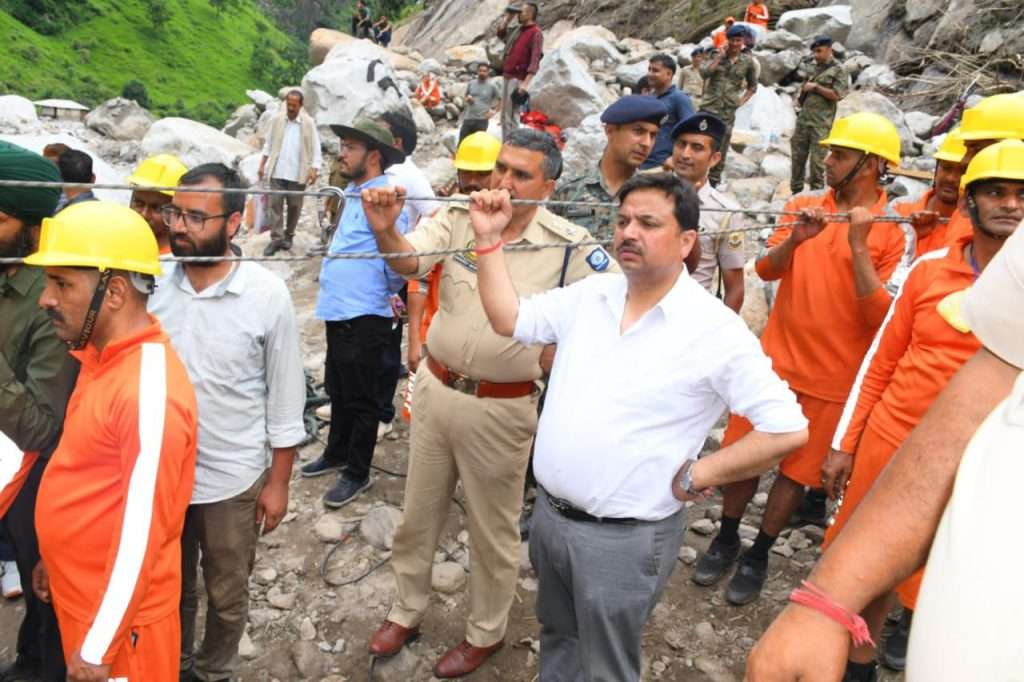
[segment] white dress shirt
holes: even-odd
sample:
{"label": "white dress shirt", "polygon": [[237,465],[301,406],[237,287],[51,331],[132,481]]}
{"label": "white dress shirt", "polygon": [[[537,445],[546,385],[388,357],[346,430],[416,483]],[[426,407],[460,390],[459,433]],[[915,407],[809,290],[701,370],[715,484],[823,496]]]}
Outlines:
{"label": "white dress shirt", "polygon": [[149,303],[149,310],[160,322],[187,370],[194,387],[199,412],[197,461],[192,503],[208,503],[229,499],[248,489],[270,465],[270,449],[297,446],[305,437],[303,414],[305,403],[305,385],[296,319],[290,295],[284,281],[259,264],[242,261],[224,280],[196,293],[180,264],[164,264],[165,271]]}
{"label": "white dress shirt", "polygon": [[671,481],[685,460],[698,457],[709,431],[726,409],[750,419],[757,431],[786,434],[808,426],[793,393],[772,370],[770,361],[742,320],[684,273],[667,295],[624,334],[619,333],[628,285],[622,274],[602,274],[521,301],[514,338],[524,344],[559,344],[535,446],[534,469],[538,482],[551,494],[594,516],[660,520],[677,512],[682,505],[671,493]]}
{"label": "white dress shirt", "polygon": [[402,163],[390,166],[385,172],[391,186],[402,186],[406,191],[406,196],[420,198],[428,196],[428,200],[417,199],[405,202],[405,207],[409,220],[409,230],[414,229],[420,218],[424,216],[428,217],[434,214],[441,204],[436,201],[431,201],[435,196],[429,181],[423,172],[416,166],[411,157],[407,157]]}

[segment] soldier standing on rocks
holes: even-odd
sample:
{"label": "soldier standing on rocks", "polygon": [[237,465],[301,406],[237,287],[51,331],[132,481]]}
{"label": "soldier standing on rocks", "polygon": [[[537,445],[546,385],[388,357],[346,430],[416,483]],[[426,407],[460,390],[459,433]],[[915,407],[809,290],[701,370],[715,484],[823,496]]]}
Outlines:
{"label": "soldier standing on rocks", "polygon": [[748,53],[744,53],[744,40],[748,31],[746,27],[733,25],[725,32],[728,42],[724,53],[720,54],[700,70],[706,81],[702,105],[702,110],[714,114],[728,126],[721,149],[721,161],[710,171],[709,180],[712,186],[717,186],[720,181],[728,153],[736,111],[752,97],[757,87],[757,69],[754,58]]}
{"label": "soldier standing on rocks", "polygon": [[818,143],[828,134],[836,114],[838,101],[847,94],[849,87],[849,77],[833,54],[831,37],[822,35],[816,38],[811,45],[814,62],[813,69],[801,87],[798,102],[800,107],[791,144],[792,155],[791,190],[794,195],[804,191],[805,165],[810,161],[809,182],[812,191],[824,187],[824,160],[827,150]]}
{"label": "soldier standing on rocks", "polygon": [[[600,115],[608,142],[599,162],[589,168],[586,174],[562,184],[551,197],[555,201],[568,201],[612,203],[620,187],[633,175],[648,156],[653,147],[661,122],[669,112],[662,101],[649,96],[627,95],[612,104]],[[614,230],[616,212],[614,208],[585,206],[554,206],[551,211],[584,228],[599,239],[609,238]]]}

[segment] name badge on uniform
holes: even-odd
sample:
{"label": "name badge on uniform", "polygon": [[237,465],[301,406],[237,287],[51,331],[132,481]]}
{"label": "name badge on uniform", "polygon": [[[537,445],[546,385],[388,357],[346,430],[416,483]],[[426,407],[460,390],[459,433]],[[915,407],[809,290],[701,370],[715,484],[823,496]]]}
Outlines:
{"label": "name badge on uniform", "polygon": [[602,272],[608,268],[610,262],[610,258],[606,251],[601,247],[597,247],[586,257],[586,261],[591,268],[596,272]]}
{"label": "name badge on uniform", "polygon": [[475,239],[469,242],[466,248],[471,249],[468,252],[455,254],[454,257],[455,262],[461,265],[473,273],[477,273],[477,255],[475,251]]}

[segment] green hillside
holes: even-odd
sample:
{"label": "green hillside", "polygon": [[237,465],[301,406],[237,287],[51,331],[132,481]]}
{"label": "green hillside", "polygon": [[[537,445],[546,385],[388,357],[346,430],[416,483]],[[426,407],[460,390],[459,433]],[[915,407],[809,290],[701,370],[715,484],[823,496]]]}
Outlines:
{"label": "green hillside", "polygon": [[[0,56],[0,94],[15,93],[34,99],[62,96],[91,106],[120,94],[127,83],[138,80],[147,88],[150,109],[158,115],[182,115],[220,125],[236,106],[246,101],[245,90],[254,87],[276,92],[279,87],[299,81],[307,60],[305,46],[281,31],[249,0],[86,0],[65,3],[52,0],[0,0],[0,33],[6,41]],[[32,27],[13,17],[23,17]],[[55,12],[39,12],[40,7]]]}

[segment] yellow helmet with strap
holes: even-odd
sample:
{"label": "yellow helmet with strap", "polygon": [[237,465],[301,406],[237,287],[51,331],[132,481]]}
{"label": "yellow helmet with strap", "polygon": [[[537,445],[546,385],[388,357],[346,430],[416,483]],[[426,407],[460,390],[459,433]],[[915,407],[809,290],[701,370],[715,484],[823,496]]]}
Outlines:
{"label": "yellow helmet with strap", "polygon": [[[159,154],[143,160],[132,174],[125,179],[127,184],[143,189],[154,187],[170,187],[177,186],[180,178],[188,171],[187,167],[175,156],[168,154]],[[164,195],[173,196],[175,192],[168,190],[160,190]]]}
{"label": "yellow helmet with strap", "polygon": [[1024,96],[1013,94],[1000,94],[988,97],[964,112],[961,124],[961,138],[966,141],[1013,139],[1024,139]]}
{"label": "yellow helmet with strap", "polygon": [[963,159],[967,151],[966,146],[963,140],[960,136],[960,128],[957,128],[948,133],[937,151],[934,155],[935,160],[956,163],[960,163]]}
{"label": "yellow helmet with strap", "polygon": [[481,131],[469,135],[459,144],[454,163],[456,169],[475,172],[487,172],[494,169],[502,144],[497,138],[485,132]]}
{"label": "yellow helmet with strap", "polygon": [[971,161],[961,179],[961,190],[965,189],[975,182],[987,180],[999,180],[1024,181],[1024,141],[1018,140],[1005,140],[989,146],[977,153]]}
{"label": "yellow helmet with strap", "polygon": [[824,146],[835,146],[853,149],[884,158],[894,166],[899,166],[901,158],[901,149],[899,132],[893,123],[881,115],[869,112],[860,112],[835,120],[828,137],[819,143]]}

